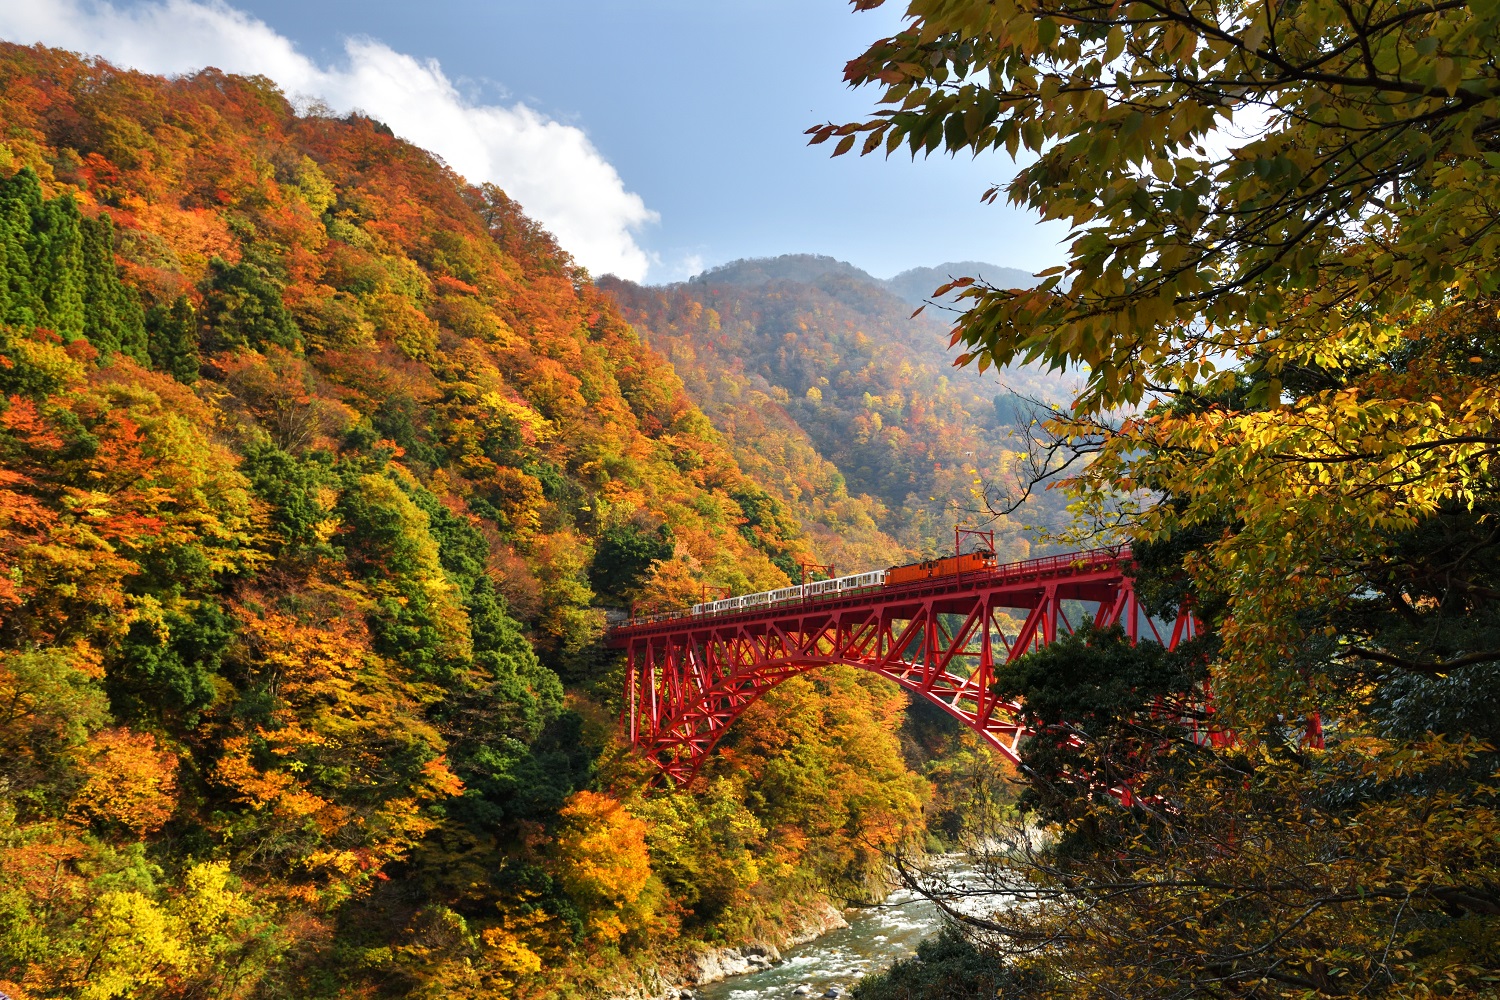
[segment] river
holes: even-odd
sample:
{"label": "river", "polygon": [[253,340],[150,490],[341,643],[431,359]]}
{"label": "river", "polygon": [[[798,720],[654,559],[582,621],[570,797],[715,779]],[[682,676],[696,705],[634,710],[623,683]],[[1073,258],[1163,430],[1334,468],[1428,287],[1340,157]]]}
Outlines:
{"label": "river", "polygon": [[795,988],[804,985],[811,987],[810,997],[817,998],[834,985],[849,990],[860,977],[884,969],[897,960],[914,954],[918,943],[941,928],[941,917],[936,907],[925,898],[903,887],[892,893],[883,904],[867,909],[855,909],[845,913],[850,924],[783,953],[783,963],[761,971],[740,975],[701,987],[694,995],[702,1000],[791,1000]]}

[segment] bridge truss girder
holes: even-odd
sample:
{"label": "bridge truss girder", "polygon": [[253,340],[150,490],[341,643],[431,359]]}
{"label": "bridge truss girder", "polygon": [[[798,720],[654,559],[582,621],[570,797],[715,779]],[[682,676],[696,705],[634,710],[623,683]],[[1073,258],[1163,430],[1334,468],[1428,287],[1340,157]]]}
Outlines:
{"label": "bridge truss girder", "polygon": [[1115,555],[1029,574],[959,577],[896,588],[880,588],[830,601],[761,608],[715,618],[681,618],[620,630],[615,639],[627,654],[627,687],[623,721],[629,740],[677,784],[691,781],[735,719],[767,691],[793,676],[836,663],[871,671],[926,699],[980,735],[987,744],[1015,763],[1024,731],[1018,705],[997,698],[992,691],[995,667],[1056,640],[1090,621],[1101,626],[1122,625],[1130,640],[1147,639],[1172,647],[1195,633],[1196,623],[1185,608],[1172,624],[1151,620],[1139,607],[1130,578],[1123,572],[1129,556]]}

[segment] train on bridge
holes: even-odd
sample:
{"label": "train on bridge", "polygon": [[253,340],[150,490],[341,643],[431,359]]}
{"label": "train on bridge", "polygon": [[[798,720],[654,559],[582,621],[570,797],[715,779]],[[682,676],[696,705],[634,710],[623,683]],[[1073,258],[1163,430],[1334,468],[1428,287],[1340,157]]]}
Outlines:
{"label": "train on bridge", "polygon": [[845,595],[850,593],[975,572],[992,572],[996,567],[996,556],[992,550],[981,549],[974,552],[817,581],[778,589],[737,596],[693,605],[691,611],[692,616],[711,615],[806,601],[822,597]]}
{"label": "train on bridge", "polygon": [[[611,630],[608,643],[626,654],[622,724],[629,740],[675,782],[690,782],[731,723],[766,691],[789,678],[824,666],[843,665],[876,673],[929,702],[975,731],[986,744],[1014,762],[1019,760],[1019,742],[1028,732],[1019,706],[995,692],[996,669],[1086,625],[1121,628],[1128,640],[1150,639],[1172,648],[1198,634],[1198,625],[1186,601],[1172,620],[1155,620],[1137,601],[1131,576],[1132,556],[1125,546],[997,564],[992,532],[960,527],[955,533],[955,555],[844,576],[804,583],[800,585],[698,603],[690,608],[632,617]],[[1194,738],[1219,739],[1193,714]]]}

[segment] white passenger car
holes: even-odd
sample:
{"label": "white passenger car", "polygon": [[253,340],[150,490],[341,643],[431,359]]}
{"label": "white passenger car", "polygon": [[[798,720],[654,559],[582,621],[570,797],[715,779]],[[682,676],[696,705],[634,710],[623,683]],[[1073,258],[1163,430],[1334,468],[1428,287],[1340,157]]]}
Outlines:
{"label": "white passenger car", "polygon": [[886,570],[876,570],[857,574],[788,587],[766,592],[760,592],[693,605],[691,613],[695,616],[721,614],[747,609],[801,602],[884,585]]}

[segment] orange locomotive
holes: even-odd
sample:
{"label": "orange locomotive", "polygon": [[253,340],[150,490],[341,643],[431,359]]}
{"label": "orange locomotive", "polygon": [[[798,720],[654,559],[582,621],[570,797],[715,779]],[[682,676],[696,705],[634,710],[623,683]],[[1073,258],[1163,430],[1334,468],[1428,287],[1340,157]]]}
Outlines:
{"label": "orange locomotive", "polygon": [[884,585],[891,586],[974,572],[982,572],[994,569],[997,560],[993,551],[980,550],[974,552],[907,565],[890,567],[885,572]]}

